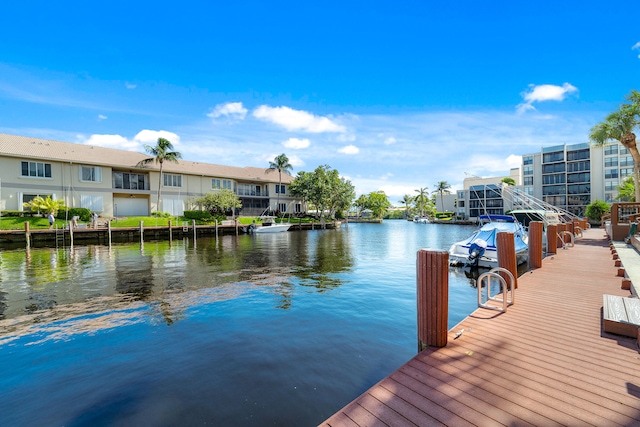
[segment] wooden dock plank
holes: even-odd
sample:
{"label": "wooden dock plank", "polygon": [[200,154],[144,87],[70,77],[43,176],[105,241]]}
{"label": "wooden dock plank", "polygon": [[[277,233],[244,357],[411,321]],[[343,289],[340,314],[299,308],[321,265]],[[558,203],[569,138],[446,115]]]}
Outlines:
{"label": "wooden dock plank", "polygon": [[[364,425],[374,422],[392,425],[506,425],[595,425],[599,426],[640,425],[640,358],[636,340],[606,332],[603,328],[603,293],[627,298],[631,292],[621,289],[617,271],[602,229],[588,229],[572,249],[559,249],[556,255],[544,259],[542,268],[526,273],[519,278],[514,305],[504,313],[481,309],[475,311],[449,332],[449,344],[443,348],[428,348],[326,421],[323,425],[341,426]],[[364,407],[371,418],[351,416]],[[462,329],[464,333],[454,341],[454,333]],[[640,316],[631,305],[626,310]]]}

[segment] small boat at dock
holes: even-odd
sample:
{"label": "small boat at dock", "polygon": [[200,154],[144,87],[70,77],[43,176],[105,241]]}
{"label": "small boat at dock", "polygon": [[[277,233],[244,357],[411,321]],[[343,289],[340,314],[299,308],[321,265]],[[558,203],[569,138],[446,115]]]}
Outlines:
{"label": "small boat at dock", "polygon": [[481,267],[486,268],[494,268],[498,266],[498,261],[496,243],[497,232],[509,232],[513,233],[516,258],[518,265],[523,263],[527,260],[528,252],[528,237],[524,228],[513,216],[505,215],[482,215],[479,220],[484,224],[467,239],[454,243],[449,250],[449,263],[452,265],[464,265]]}

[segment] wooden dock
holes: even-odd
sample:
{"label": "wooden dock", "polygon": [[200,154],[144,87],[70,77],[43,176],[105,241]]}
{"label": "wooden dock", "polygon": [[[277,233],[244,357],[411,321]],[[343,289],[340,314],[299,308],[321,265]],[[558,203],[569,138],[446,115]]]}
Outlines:
{"label": "wooden dock", "polygon": [[621,281],[603,229],[588,229],[574,246],[544,259],[542,267],[519,277],[514,304],[504,313],[479,308],[450,331],[446,348],[427,348],[320,425],[327,426],[427,426],[436,425],[459,426],[640,426],[640,357],[636,340],[603,332],[602,325],[603,294],[628,296],[630,291],[621,289]]}

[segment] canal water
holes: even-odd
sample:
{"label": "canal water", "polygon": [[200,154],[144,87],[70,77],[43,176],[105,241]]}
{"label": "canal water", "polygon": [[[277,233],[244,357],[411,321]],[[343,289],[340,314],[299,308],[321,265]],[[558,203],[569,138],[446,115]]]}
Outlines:
{"label": "canal water", "polygon": [[[445,249],[472,233],[473,226],[418,224],[405,221],[387,221],[383,224],[350,224],[337,230],[294,231],[271,235],[224,236],[216,239],[186,240],[125,245],[0,251],[0,426],[315,426],[414,356],[417,350],[416,313],[416,252],[421,248]],[[449,328],[454,326],[476,308],[476,289],[464,270],[454,270],[450,277]]]}

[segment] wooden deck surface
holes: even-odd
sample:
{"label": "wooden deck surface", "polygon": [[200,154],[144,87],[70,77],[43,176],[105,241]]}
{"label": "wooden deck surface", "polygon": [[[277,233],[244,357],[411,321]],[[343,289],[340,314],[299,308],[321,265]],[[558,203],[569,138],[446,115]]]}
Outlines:
{"label": "wooden deck surface", "polygon": [[[630,292],[622,289],[603,229],[589,229],[569,250],[558,249],[558,254],[544,259],[542,267],[519,277],[514,304],[504,313],[479,308],[449,332],[448,346],[438,349],[428,348],[324,422],[322,426],[425,426],[436,425],[459,426],[557,426],[640,426],[640,356],[635,339],[605,333],[602,329],[602,294],[626,295]],[[463,335],[454,340],[455,333],[464,329]]]}

